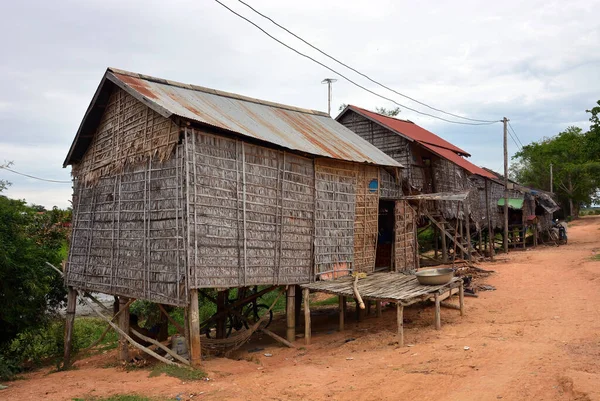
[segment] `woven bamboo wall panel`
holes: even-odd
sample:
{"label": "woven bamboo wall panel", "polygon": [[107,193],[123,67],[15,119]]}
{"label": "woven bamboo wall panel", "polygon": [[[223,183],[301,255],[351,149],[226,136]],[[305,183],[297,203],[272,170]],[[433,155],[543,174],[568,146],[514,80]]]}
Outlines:
{"label": "woven bamboo wall panel", "polygon": [[73,230],[66,277],[66,284],[82,289],[176,305],[185,305],[187,301],[187,278],[185,255],[182,182],[183,160],[180,155],[163,162],[157,159],[133,166],[129,166],[120,174],[100,178],[93,187],[87,187],[77,180],[75,182],[73,202]]}
{"label": "woven bamboo wall panel", "polygon": [[326,159],[315,159],[316,195],[314,253],[316,274],[324,278],[334,278],[346,274],[353,269],[354,259],[354,233],[357,171],[354,164],[334,161]]}
{"label": "woven bamboo wall panel", "polygon": [[416,211],[411,207],[407,201],[397,200],[395,203],[395,236],[394,261],[395,271],[402,272],[408,272],[416,269]]}
{"label": "woven bamboo wall panel", "polygon": [[234,287],[264,284],[296,284],[310,281],[312,266],[312,238],[314,223],[314,169],[312,160],[287,153],[204,132],[189,130],[186,137],[188,170],[189,218],[191,229],[189,241],[192,288],[217,287]]}
{"label": "woven bamboo wall panel", "polygon": [[[355,212],[354,235],[354,261],[353,270],[360,272],[373,272],[375,268],[375,262],[378,228],[379,190],[379,168],[374,166],[362,165],[356,165],[357,173],[356,197]],[[376,189],[370,188],[370,182],[375,182]]]}
{"label": "woven bamboo wall panel", "polygon": [[179,137],[179,127],[173,122],[155,112],[134,98],[123,90],[115,87],[111,95],[93,139],[81,162],[73,166],[72,174],[87,185],[96,183],[100,177],[109,176],[123,171],[124,167],[129,164],[135,165],[141,161],[154,157],[158,161],[164,161],[172,156]]}

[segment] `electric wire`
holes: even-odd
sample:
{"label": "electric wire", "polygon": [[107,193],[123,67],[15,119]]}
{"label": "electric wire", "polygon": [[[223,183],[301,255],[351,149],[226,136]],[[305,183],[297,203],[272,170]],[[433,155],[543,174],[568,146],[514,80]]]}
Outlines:
{"label": "electric wire", "polygon": [[508,123],[508,127],[509,125],[510,131],[511,129],[513,133],[520,144],[521,145],[521,149],[524,145],[522,143],[520,139],[516,133],[514,129],[510,123],[509,121]]}
{"label": "electric wire", "polygon": [[68,181],[56,180],[42,178],[23,173],[14,170],[4,166],[0,166],[0,168],[11,172],[15,174],[19,175],[38,180],[47,182],[56,183],[68,184],[72,184],[72,181]]}
{"label": "electric wire", "polygon": [[261,27],[249,19],[230,8],[218,0],[214,0],[219,4],[240,18],[249,23],[275,41],[292,51],[316,63],[341,77],[352,84],[376,96],[393,103],[399,106],[412,111],[416,113],[434,118],[450,123],[456,124],[477,126],[494,124],[500,122],[500,120],[496,121],[483,122],[479,123],[470,122],[454,121],[441,117],[414,109],[404,105],[390,98],[375,92],[363,86],[328,66],[288,45],[282,41],[273,36]]}
{"label": "electric wire", "polygon": [[320,49],[272,19],[254,8],[242,0],[237,0],[242,4],[257,14],[266,19],[278,27],[317,51],[323,55],[343,66],[360,75],[375,84],[396,94],[435,111],[454,117],[475,122],[490,123],[495,123],[498,121],[476,119],[454,114],[429,105],[414,98],[397,91],[379,82],[367,75],[343,62]]}

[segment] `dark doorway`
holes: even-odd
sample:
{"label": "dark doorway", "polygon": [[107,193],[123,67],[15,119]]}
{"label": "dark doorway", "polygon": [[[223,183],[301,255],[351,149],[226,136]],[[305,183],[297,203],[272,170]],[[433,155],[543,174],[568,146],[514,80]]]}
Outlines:
{"label": "dark doorway", "polygon": [[380,200],[379,203],[378,230],[378,237],[376,254],[375,271],[388,271],[392,270],[393,252],[393,246],[395,239],[395,222],[394,211],[395,201],[390,201]]}

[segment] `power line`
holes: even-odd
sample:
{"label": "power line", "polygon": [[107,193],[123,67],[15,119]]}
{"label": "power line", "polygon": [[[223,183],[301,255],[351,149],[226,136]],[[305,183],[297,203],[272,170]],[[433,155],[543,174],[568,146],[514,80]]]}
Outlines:
{"label": "power line", "polygon": [[513,133],[517,139],[521,146],[522,149],[523,145],[519,138],[514,129],[510,123],[510,121],[508,124],[510,129],[511,129]]}
{"label": "power line", "polygon": [[214,0],[219,4],[240,18],[251,24],[273,40],[300,55],[316,63],[341,77],[352,84],[374,95],[391,102],[406,109],[410,110],[419,114],[438,119],[449,123],[467,125],[491,125],[500,121],[493,121],[478,123],[474,123],[455,121],[450,120],[434,115],[417,110],[399,103],[392,99],[377,93],[361,85],[330,67],[299,51],[276,38],[252,21],[233,10],[218,0]]}
{"label": "power line", "polygon": [[488,123],[492,124],[498,122],[498,121],[475,119],[458,115],[436,108],[393,89],[373,79],[367,75],[361,72],[323,51],[275,21],[257,10],[248,4],[241,0],[237,1],[241,3],[262,17],[268,20],[275,25],[325,56],[367,79],[373,83],[394,93],[433,110],[440,112],[444,114],[458,118],[475,122]]}
{"label": "power line", "polygon": [[518,150],[521,150],[522,148],[521,149],[519,145],[513,136],[513,134],[509,131],[511,130],[507,130],[508,133],[511,138],[515,144]]}
{"label": "power line", "polygon": [[0,166],[0,168],[1,168],[16,174],[30,178],[42,181],[55,183],[70,184],[73,182],[71,181],[66,181],[56,180],[46,179],[34,176],[16,171],[4,166]]}

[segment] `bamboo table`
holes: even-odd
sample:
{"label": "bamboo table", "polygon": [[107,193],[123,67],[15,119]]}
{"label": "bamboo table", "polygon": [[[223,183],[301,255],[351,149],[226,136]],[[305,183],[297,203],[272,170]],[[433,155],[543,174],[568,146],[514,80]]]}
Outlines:
{"label": "bamboo table", "polygon": [[[403,311],[404,307],[420,302],[431,300],[435,303],[435,326],[438,331],[441,327],[440,308],[444,306],[460,310],[460,314],[464,316],[464,290],[462,278],[455,277],[447,283],[442,285],[421,285],[415,275],[406,275],[399,273],[374,273],[358,281],[358,292],[363,299],[368,301],[385,302],[395,303],[397,312],[397,331],[400,345],[404,345],[403,320]],[[322,281],[301,285],[305,291],[329,293],[340,296],[340,330],[344,330],[344,321],[346,297],[354,297],[353,290],[353,279],[351,275],[330,281]],[[459,295],[459,306],[441,302],[458,293]],[[305,326],[307,344],[310,340],[310,323]],[[305,299],[305,315],[310,313],[308,302]],[[380,306],[376,312],[380,317]]]}

